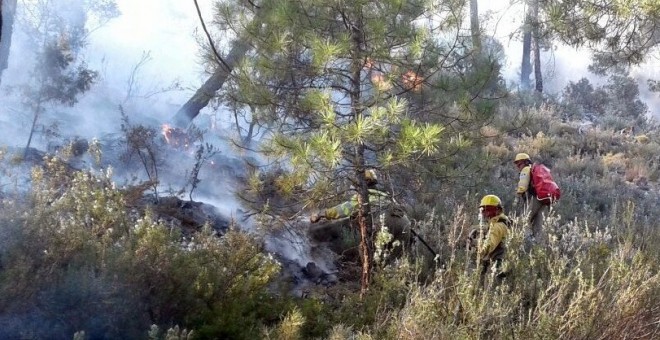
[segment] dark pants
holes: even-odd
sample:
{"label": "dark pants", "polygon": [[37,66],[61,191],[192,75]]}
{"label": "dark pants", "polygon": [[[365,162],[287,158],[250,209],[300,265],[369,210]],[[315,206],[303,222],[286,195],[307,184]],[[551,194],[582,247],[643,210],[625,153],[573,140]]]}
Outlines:
{"label": "dark pants", "polygon": [[532,197],[529,201],[530,214],[528,220],[530,230],[534,239],[536,244],[546,244],[546,234],[543,228],[543,223],[549,212],[549,205],[545,205],[540,202],[536,197]]}
{"label": "dark pants", "polygon": [[506,277],[507,273],[503,271],[503,259],[496,259],[494,260],[486,260],[481,262],[482,268],[480,274],[480,286],[484,286],[486,276],[490,274],[494,265],[495,270],[494,285],[498,284]]}

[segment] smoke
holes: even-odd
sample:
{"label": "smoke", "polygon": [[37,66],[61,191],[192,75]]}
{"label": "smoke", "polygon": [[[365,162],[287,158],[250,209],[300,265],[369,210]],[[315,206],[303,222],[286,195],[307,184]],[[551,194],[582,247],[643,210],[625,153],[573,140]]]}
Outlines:
{"label": "smoke", "polygon": [[660,58],[656,58],[650,60],[643,65],[634,68],[631,73],[631,76],[635,78],[639,85],[640,93],[640,97],[649,107],[649,113],[656,121],[660,121],[660,92],[654,92],[650,91],[647,81],[650,79],[656,80],[660,80]]}
{"label": "smoke", "polygon": [[[98,27],[104,20],[84,11],[87,1],[79,0],[57,1],[44,15],[56,16],[67,22],[70,27],[84,25],[86,18],[89,33],[85,47],[77,51],[89,68],[99,72],[101,78],[88,92],[81,96],[76,106],[47,105],[44,124],[57,123],[60,134],[93,138],[116,132],[119,127],[119,114],[118,105],[123,104],[126,110],[137,120],[143,118],[153,124],[166,122],[193,93],[206,76],[198,62],[198,47],[193,35],[198,25],[195,9],[191,3],[172,0],[149,0],[137,2],[128,0],[118,0],[117,4],[121,15]],[[30,99],[21,97],[20,88],[32,82],[29,70],[33,67],[36,51],[35,38],[38,34],[31,23],[37,20],[26,8],[27,4],[21,3],[18,9],[8,68],[3,74],[0,102],[2,113],[0,117],[4,132],[0,138],[0,143],[22,147],[27,139],[32,116],[29,104]],[[45,145],[44,137],[38,134],[34,145],[42,149]],[[212,0],[200,1],[203,8],[209,10]]]}

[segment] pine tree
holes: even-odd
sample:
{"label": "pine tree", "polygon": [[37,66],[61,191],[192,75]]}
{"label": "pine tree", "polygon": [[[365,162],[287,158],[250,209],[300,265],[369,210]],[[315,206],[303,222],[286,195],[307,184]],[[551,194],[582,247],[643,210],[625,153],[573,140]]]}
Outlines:
{"label": "pine tree", "polygon": [[439,37],[441,33],[457,34],[465,6],[463,1],[447,1],[433,4],[425,1],[385,1],[361,0],[348,2],[325,0],[272,0],[259,3],[225,2],[217,5],[216,22],[229,33],[225,36],[240,37],[254,48],[234,70],[234,76],[224,89],[232,101],[251,108],[250,113],[272,130],[262,150],[265,154],[282,161],[286,170],[276,182],[283,191],[303,187],[305,195],[298,195],[302,203],[323,202],[333,188],[353,187],[359,195],[357,218],[361,233],[362,291],[367,291],[370,280],[373,251],[371,241],[372,229],[367,187],[364,173],[367,168],[386,168],[432,155],[441,143],[443,125],[419,120],[419,107],[409,105],[411,97],[426,90],[430,80],[442,72],[456,47]]}
{"label": "pine tree", "polygon": [[24,4],[21,14],[29,40],[35,48],[33,57],[35,61],[29,73],[29,81],[21,87],[25,106],[30,108],[33,117],[25,152],[27,156],[37,124],[49,105],[61,104],[71,106],[77,103],[80,95],[89,90],[98,77],[98,72],[90,69],[82,58],[82,52],[87,42],[87,38],[91,30],[96,29],[95,25],[101,25],[119,14],[113,0],[96,0],[83,3],[76,1],[63,1],[56,3],[45,1]]}

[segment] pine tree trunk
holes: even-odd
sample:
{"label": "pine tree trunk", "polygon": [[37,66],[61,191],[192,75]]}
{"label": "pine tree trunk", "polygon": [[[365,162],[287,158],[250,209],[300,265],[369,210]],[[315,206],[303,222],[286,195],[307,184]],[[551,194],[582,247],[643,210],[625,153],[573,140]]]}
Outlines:
{"label": "pine tree trunk", "polygon": [[[361,288],[360,297],[363,298],[368,291],[371,280],[371,274],[373,262],[373,253],[372,226],[368,217],[370,213],[368,190],[365,175],[365,148],[363,144],[359,144],[355,149],[355,153],[353,163],[356,171],[355,175],[357,180],[358,198],[357,221],[360,232],[360,240],[359,251],[362,269],[361,274]],[[351,87],[350,96],[352,111],[352,116],[357,119],[362,113],[363,107],[361,101],[361,78],[364,58],[363,53],[364,40],[363,35],[363,24],[360,19],[353,23],[352,38],[352,47],[351,56],[352,60],[351,71]]]}
{"label": "pine tree trunk", "polygon": [[474,51],[476,56],[477,55],[481,54],[481,48],[482,48],[481,44],[480,29],[478,9],[478,5],[477,0],[470,0],[470,19],[472,42]]}
{"label": "pine tree trunk", "polygon": [[217,91],[221,89],[223,85],[230,75],[234,67],[241,61],[248,51],[250,47],[245,41],[239,40],[235,40],[229,53],[224,60],[227,66],[223,65],[217,68],[213,74],[179,110],[175,115],[172,120],[173,125],[183,128],[187,127],[200,112],[204,108],[208,105],[211,99],[215,96]]}
{"label": "pine tree trunk", "polygon": [[8,67],[8,63],[11,43],[11,39],[13,31],[13,26],[17,3],[17,0],[0,0],[0,82],[1,80],[3,71]]}
{"label": "pine tree trunk", "polygon": [[24,152],[24,158],[28,158],[27,157],[31,143],[36,127],[37,122],[41,112],[41,105],[42,103],[41,98],[40,96],[37,100],[37,106],[35,107],[33,119],[29,136]]}
{"label": "pine tree trunk", "polygon": [[532,72],[532,68],[530,59],[531,49],[532,34],[531,33],[531,14],[529,8],[527,8],[523,27],[523,47],[521,69],[521,76],[520,83],[522,90],[529,90],[531,86],[530,81],[530,76]]}
{"label": "pine tree trunk", "polygon": [[535,37],[534,42],[534,63],[535,85],[535,91],[539,93],[543,93],[543,82],[541,66],[540,49],[539,44],[537,39]]}
{"label": "pine tree trunk", "polygon": [[[362,268],[361,275],[361,288],[360,297],[364,298],[369,289],[371,278],[371,273],[373,265],[373,252],[374,250],[372,237],[373,235],[373,226],[368,216],[370,216],[369,196],[364,171],[364,166],[358,166],[356,175],[359,183],[358,194],[358,202],[357,221],[360,232],[360,241],[359,250]],[[364,145],[358,148],[358,163],[364,165]]]}
{"label": "pine tree trunk", "polygon": [[543,92],[543,81],[541,65],[540,49],[539,18],[539,5],[538,0],[532,0],[533,2],[532,8],[533,16],[533,22],[532,33],[533,37],[534,57],[535,90],[536,92],[541,93]]}

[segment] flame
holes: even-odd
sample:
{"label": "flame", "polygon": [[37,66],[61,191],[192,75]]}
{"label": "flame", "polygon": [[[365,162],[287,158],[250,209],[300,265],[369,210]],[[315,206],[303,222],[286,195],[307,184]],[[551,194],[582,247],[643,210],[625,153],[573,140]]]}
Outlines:
{"label": "flame", "polygon": [[162,124],[162,133],[164,137],[167,144],[171,146],[185,150],[191,146],[191,139],[189,135],[183,130],[179,128],[173,127],[167,124]]}
{"label": "flame", "polygon": [[380,91],[386,91],[390,89],[391,89],[392,85],[388,79],[383,75],[379,73],[371,75],[371,80],[375,87]]}
{"label": "flame", "polygon": [[419,75],[412,71],[408,71],[402,75],[403,80],[403,84],[406,89],[412,89],[413,91],[417,91],[421,90],[421,87],[423,80]]}
{"label": "flame", "polygon": [[374,63],[372,59],[369,57],[366,58],[366,59],[363,67],[368,70],[369,70],[374,67]]}
{"label": "flame", "polygon": [[167,143],[167,144],[171,144],[172,134],[173,129],[170,125],[166,124],[163,124],[162,127],[162,133]]}

